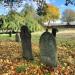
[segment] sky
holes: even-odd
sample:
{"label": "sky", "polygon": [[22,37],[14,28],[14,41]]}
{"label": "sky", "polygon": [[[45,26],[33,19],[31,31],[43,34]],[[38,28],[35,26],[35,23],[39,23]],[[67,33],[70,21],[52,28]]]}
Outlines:
{"label": "sky", "polygon": [[65,0],[47,0],[47,3],[50,3],[58,7],[61,13],[64,13],[62,12],[66,9],[73,9],[75,12],[75,6],[70,4],[67,6],[65,6]]}
{"label": "sky", "polygon": [[[68,6],[65,6],[65,0],[46,0],[47,3],[52,4],[58,7],[61,13],[64,13],[62,12],[66,9],[73,9],[75,12],[75,6],[69,4]],[[0,15],[6,15],[8,12],[9,8],[3,7],[5,6],[0,4]],[[25,3],[26,2],[23,2],[22,7],[18,8],[17,10],[17,8],[15,9],[19,12],[22,10]],[[37,6],[33,3],[31,3],[35,6],[33,7]],[[15,7],[14,6],[14,8],[15,8]]]}

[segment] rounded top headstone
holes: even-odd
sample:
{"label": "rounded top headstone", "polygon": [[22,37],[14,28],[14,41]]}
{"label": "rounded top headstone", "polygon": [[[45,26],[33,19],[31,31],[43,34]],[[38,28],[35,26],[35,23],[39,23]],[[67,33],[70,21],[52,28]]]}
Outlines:
{"label": "rounded top headstone", "polygon": [[42,63],[47,64],[45,65],[53,66],[53,67],[57,66],[56,55],[56,49],[57,51],[56,46],[56,42],[55,38],[52,33],[48,32],[45,32],[41,35],[39,44],[40,50],[41,59]]}
{"label": "rounded top headstone", "polygon": [[24,32],[22,33],[29,32],[28,27],[24,25],[21,27],[21,31]]}
{"label": "rounded top headstone", "polygon": [[27,26],[23,25],[21,28],[21,30],[20,35],[22,39],[29,38],[31,38],[31,34]]}

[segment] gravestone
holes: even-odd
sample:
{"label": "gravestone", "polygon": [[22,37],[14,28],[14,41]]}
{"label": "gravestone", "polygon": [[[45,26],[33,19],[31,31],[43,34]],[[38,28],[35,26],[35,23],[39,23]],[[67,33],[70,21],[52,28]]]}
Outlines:
{"label": "gravestone", "polygon": [[32,52],[31,41],[31,34],[27,26],[23,26],[22,25],[20,34],[22,46],[23,52],[23,57],[28,60],[32,60],[33,58]]}
{"label": "gravestone", "polygon": [[20,33],[17,32],[15,35],[15,38],[16,42],[21,42]]}
{"label": "gravestone", "polygon": [[56,47],[56,42],[55,38],[52,33],[45,31],[47,32],[45,32],[41,35],[39,44],[40,48],[40,54],[41,62],[44,64],[48,66],[55,67],[57,66],[57,54],[56,56],[57,52]]}
{"label": "gravestone", "polygon": [[56,36],[56,32],[58,32],[58,29],[54,27],[52,29],[52,33],[55,38]]}

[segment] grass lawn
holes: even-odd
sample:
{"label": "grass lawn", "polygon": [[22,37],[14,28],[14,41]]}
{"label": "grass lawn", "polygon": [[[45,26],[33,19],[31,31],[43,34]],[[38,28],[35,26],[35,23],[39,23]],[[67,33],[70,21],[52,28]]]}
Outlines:
{"label": "grass lawn", "polygon": [[[74,48],[75,50],[75,45],[74,47],[75,43],[75,30],[73,29],[59,29],[59,33],[58,31],[56,38],[57,46],[66,46],[70,48]],[[39,41],[41,34],[45,31],[39,32],[41,31],[32,33],[32,43],[38,45],[39,45]],[[12,34],[12,37],[9,37],[9,34],[0,34],[0,42],[1,40],[4,41],[15,41],[15,34]]]}
{"label": "grass lawn", "polygon": [[1,40],[4,41],[9,41],[7,40],[11,41],[15,40],[15,34],[12,34],[12,37],[9,37],[9,34],[0,34],[0,42]]}
{"label": "grass lawn", "polygon": [[[57,46],[65,46],[69,48],[74,48],[75,50],[75,30],[70,29],[69,31],[67,30],[62,31],[64,30],[60,30],[57,34],[56,38]],[[33,33],[32,34],[32,43],[39,45],[39,41],[40,37],[43,32],[35,32]]]}

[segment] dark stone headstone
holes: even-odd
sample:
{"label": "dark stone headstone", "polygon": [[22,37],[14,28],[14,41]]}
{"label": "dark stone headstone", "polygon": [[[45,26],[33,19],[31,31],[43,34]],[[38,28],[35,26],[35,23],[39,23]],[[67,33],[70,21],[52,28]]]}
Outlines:
{"label": "dark stone headstone", "polygon": [[56,32],[58,32],[58,29],[56,28],[52,28],[52,33],[55,38],[56,36]]}
{"label": "dark stone headstone", "polygon": [[57,54],[56,56],[57,52],[56,47],[56,42],[55,38],[52,33],[45,31],[47,32],[45,32],[41,35],[39,44],[40,48],[40,52],[41,60],[42,63],[48,66],[55,67],[57,66]]}
{"label": "dark stone headstone", "polygon": [[23,52],[23,57],[28,60],[32,60],[33,58],[32,52],[31,41],[31,34],[27,26],[23,26],[22,25],[20,34],[22,46]]}

